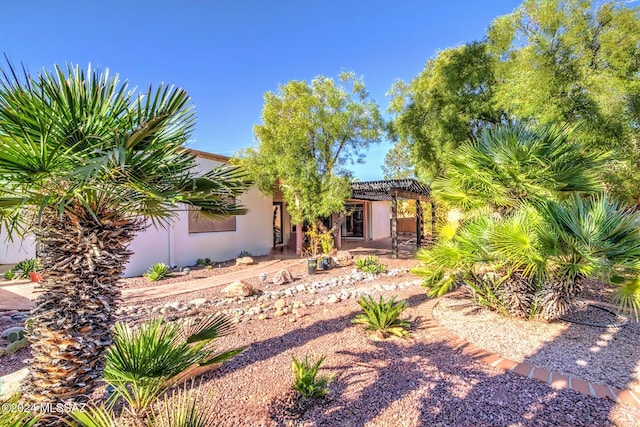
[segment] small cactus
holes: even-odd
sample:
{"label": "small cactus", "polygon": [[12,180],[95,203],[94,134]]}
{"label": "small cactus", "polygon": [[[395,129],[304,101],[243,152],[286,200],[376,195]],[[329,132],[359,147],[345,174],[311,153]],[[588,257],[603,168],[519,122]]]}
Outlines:
{"label": "small cactus", "polygon": [[21,340],[24,339],[26,331],[22,328],[21,330],[9,333],[7,337],[10,343],[13,343]]}
{"label": "small cactus", "polygon": [[7,354],[12,354],[23,348],[24,348],[28,347],[30,343],[29,342],[27,338],[21,338],[20,340],[12,342],[3,349],[0,349],[0,355]]}

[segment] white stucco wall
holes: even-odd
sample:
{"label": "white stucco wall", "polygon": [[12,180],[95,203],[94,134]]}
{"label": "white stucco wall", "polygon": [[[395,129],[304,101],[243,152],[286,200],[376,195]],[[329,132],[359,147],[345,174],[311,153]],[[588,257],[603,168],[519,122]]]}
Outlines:
{"label": "white stucco wall", "polygon": [[0,233],[0,264],[14,264],[26,259],[35,257],[35,236],[28,236],[24,238],[21,238],[17,236],[13,236],[13,240],[9,238],[9,234],[3,229]]}
{"label": "white stucco wall", "polygon": [[378,239],[391,236],[390,225],[390,214],[391,210],[390,206],[390,202],[382,201],[371,202],[372,210],[372,216],[371,220],[372,226],[372,239]]}
{"label": "white stucco wall", "polygon": [[[200,233],[188,233],[188,212],[179,212],[167,229],[151,226],[138,234],[128,247],[133,253],[125,271],[125,277],[141,275],[153,264],[161,262],[180,267],[194,265],[198,258],[209,258],[213,261],[222,261],[234,258],[242,251],[248,251],[255,256],[268,254],[273,244],[272,215],[272,198],[263,196],[256,188],[252,188],[237,199],[249,210],[246,215],[236,217],[236,231]],[[33,237],[17,238],[9,242],[5,231],[0,231],[0,264],[13,264],[25,259],[35,257],[35,245]],[[199,157],[196,174],[202,174],[220,165],[221,162]]]}
{"label": "white stucco wall", "polygon": [[[173,220],[169,229],[158,229],[151,227],[138,235],[132,242],[130,248],[134,252],[125,271],[125,277],[141,275],[154,263],[162,262],[179,267],[194,265],[198,258],[209,258],[213,261],[222,261],[234,258],[242,251],[248,251],[255,256],[268,254],[273,244],[272,223],[272,199],[264,196],[254,187],[238,198],[239,202],[248,209],[248,214],[236,217],[236,231],[197,233],[188,233],[188,212],[181,212]],[[198,174],[204,173],[221,164],[211,160],[199,158]]]}

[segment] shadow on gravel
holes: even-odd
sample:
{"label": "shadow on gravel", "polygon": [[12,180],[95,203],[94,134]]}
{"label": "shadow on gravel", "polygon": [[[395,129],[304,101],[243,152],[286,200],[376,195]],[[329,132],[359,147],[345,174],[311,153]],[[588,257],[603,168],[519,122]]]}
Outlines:
{"label": "shadow on gravel", "polygon": [[[376,351],[355,354],[347,350],[339,352],[354,359],[355,364],[329,367],[342,372],[331,387],[332,395],[327,402],[304,415],[317,426],[347,425],[361,427],[392,422],[397,425],[450,426],[604,426],[614,425],[607,419],[614,402],[586,396],[570,391],[559,392],[542,383],[510,373],[495,374],[495,370],[471,359],[443,342],[430,343],[417,341],[409,345],[405,342],[384,341],[375,343]],[[375,371],[376,382],[367,384],[361,378],[368,378],[371,370]],[[388,409],[390,414],[376,418]]]}
{"label": "shadow on gravel", "polygon": [[[554,360],[560,357],[567,359],[574,365],[573,374],[566,372],[557,372],[572,378],[573,386],[583,387],[592,394],[596,392],[601,396],[608,391],[606,385],[623,390],[630,386],[634,372],[640,368],[640,346],[638,340],[640,329],[638,323],[631,320],[628,324],[620,328],[605,328],[568,323],[568,328],[555,340],[548,343],[523,361],[529,364],[553,370]],[[595,425],[590,416],[597,414],[598,425],[625,426],[640,426],[640,409],[625,408],[625,414],[614,414],[615,402],[605,398],[597,398],[580,395],[584,398],[568,408],[562,397],[553,392],[549,392],[543,406],[532,407],[528,415],[539,425],[544,425],[538,420],[544,420],[546,407],[556,407],[564,411],[565,419],[559,420],[567,425]],[[580,379],[589,380],[587,373],[597,373],[593,379],[591,387]],[[571,342],[578,341],[580,345],[562,348],[560,342]],[[613,345],[616,341],[630,343],[622,350]],[[578,394],[572,391],[564,391],[563,393]]]}
{"label": "shadow on gravel", "polygon": [[[301,328],[295,329],[282,335],[264,340],[253,342],[245,352],[222,365],[221,368],[208,375],[213,375],[220,377],[241,369],[256,362],[269,359],[296,347],[302,346],[306,343],[327,334],[336,333],[353,326],[351,320],[361,311],[356,309],[357,305],[353,299],[354,310],[345,315],[327,320],[322,320]],[[414,307],[425,300],[426,296],[423,294],[418,294],[407,299],[409,306]],[[418,319],[417,324],[421,324]]]}

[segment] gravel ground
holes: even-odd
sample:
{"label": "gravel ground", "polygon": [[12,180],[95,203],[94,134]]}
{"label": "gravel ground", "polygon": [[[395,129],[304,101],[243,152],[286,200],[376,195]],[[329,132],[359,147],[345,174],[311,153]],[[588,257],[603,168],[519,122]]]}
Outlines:
{"label": "gravel ground", "polygon": [[173,273],[171,277],[158,281],[151,281],[145,277],[140,276],[123,279],[123,288],[136,289],[153,286],[166,285],[185,281],[217,276],[253,267],[260,264],[272,260],[267,256],[262,256],[258,257],[253,257],[255,264],[251,266],[235,265],[235,259],[222,262],[213,262],[210,269],[204,266],[192,266],[188,267],[190,271],[186,273],[178,272]]}
{"label": "gravel ground", "polygon": [[[434,317],[446,328],[476,345],[518,362],[526,362],[530,364],[597,383],[640,391],[640,323],[630,320],[623,328],[599,328],[561,321],[547,322],[506,318],[488,310],[470,306],[468,300],[449,297],[441,300],[434,310]],[[602,319],[609,322],[613,316]]]}
{"label": "gravel ground", "polygon": [[[484,365],[451,348],[448,342],[434,338],[422,327],[415,306],[426,299],[420,286],[401,287],[385,291],[383,286],[415,280],[409,273],[372,281],[357,282],[350,290],[374,288],[385,296],[396,295],[409,301],[411,306],[404,315],[412,322],[412,338],[372,341],[360,325],[353,325],[350,320],[360,311],[354,297],[331,304],[326,301],[328,296],[341,290],[327,286],[314,294],[301,293],[284,297],[287,303],[304,302],[302,312],[260,319],[246,315],[239,318],[236,333],[218,340],[220,350],[249,345],[244,353],[201,378],[200,389],[211,394],[202,405],[215,413],[215,425],[226,426],[587,426],[640,426],[640,410],[567,390],[557,391],[542,383]],[[451,308],[451,318],[465,318],[465,329],[483,329],[490,338],[484,347],[515,359],[504,352],[490,348],[493,342],[502,342],[500,350],[518,347],[524,339],[532,348],[545,347],[551,341],[561,346],[581,338],[579,333],[567,334],[565,329],[554,330],[555,324],[523,322],[532,327],[524,333],[522,324],[503,331],[501,323],[514,321],[501,318],[479,318],[487,312],[470,313]],[[306,411],[293,411],[292,406],[300,408],[291,398],[291,355],[301,358],[307,354],[327,356],[321,372],[336,375],[329,396],[316,402],[306,402]],[[297,280],[293,285],[348,274],[352,267],[334,270],[310,277],[306,276],[304,265],[291,270]],[[609,350],[613,343],[630,339],[634,346],[619,349],[624,357],[637,359],[637,337],[620,336],[617,332],[609,339],[602,338],[601,353]],[[209,290],[180,295],[178,299],[219,298],[219,290]],[[204,307],[174,314],[170,317],[198,315],[211,310]],[[411,261],[384,260],[391,269],[409,265]],[[238,300],[231,307],[246,307],[257,302]],[[174,299],[147,301],[153,307]],[[270,293],[290,285],[278,287],[269,284]],[[0,369],[5,370],[6,358],[1,358]],[[609,371],[616,371],[616,363],[609,363]],[[502,333],[513,334],[504,339]],[[562,357],[571,353],[565,349]],[[455,331],[465,337],[464,331]],[[584,369],[589,373],[591,364]]]}
{"label": "gravel ground", "polygon": [[[287,316],[238,324],[237,333],[220,341],[222,349],[249,344],[249,349],[217,370],[206,375],[201,386],[215,396],[206,403],[216,412],[216,422],[222,426],[507,426],[635,426],[640,418],[640,410],[617,405],[610,401],[584,396],[572,391],[557,391],[542,383],[499,370],[475,361],[450,348],[448,343],[433,338],[421,327],[414,306],[424,300],[423,291],[416,286],[392,292],[409,300],[412,307],[405,313],[412,323],[412,339],[371,340],[360,326],[349,323],[359,309],[355,301],[349,300],[330,306],[313,307],[308,315],[291,324]],[[327,356],[322,373],[337,375],[329,395],[301,415],[293,416],[289,407],[290,367],[292,354],[299,358],[307,354]]]}

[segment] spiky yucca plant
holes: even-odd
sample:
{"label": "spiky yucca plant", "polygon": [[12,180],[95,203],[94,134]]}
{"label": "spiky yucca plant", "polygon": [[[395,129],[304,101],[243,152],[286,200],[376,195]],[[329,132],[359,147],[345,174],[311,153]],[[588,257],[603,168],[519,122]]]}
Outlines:
{"label": "spiky yucca plant", "polygon": [[408,306],[407,301],[401,301],[395,302],[395,296],[386,301],[381,295],[379,301],[375,301],[371,295],[361,298],[358,302],[364,313],[358,314],[352,323],[361,324],[365,325],[365,329],[375,331],[380,338],[385,338],[390,335],[394,335],[400,337],[404,337],[409,335],[408,329],[410,325],[408,321],[400,318],[401,315]]}
{"label": "spiky yucca plant", "polygon": [[73,421],[66,424],[73,426],[88,427],[122,427],[133,423],[137,427],[209,427],[214,425],[214,418],[217,413],[205,404],[211,400],[210,393],[191,392],[185,383],[185,386],[173,390],[155,403],[145,420],[126,420],[117,415],[113,411],[104,406],[86,408],[82,411],[75,411],[70,414]]}
{"label": "spiky yucca plant", "polygon": [[[31,427],[36,425],[40,418],[40,416],[29,411],[15,410],[4,410],[0,412],[0,426],[5,427]],[[12,406],[20,404],[20,395],[14,395],[6,401],[2,401],[0,403]]]}
{"label": "spiky yucca plant", "polygon": [[184,148],[194,126],[194,113],[185,90],[162,85],[139,95],[110,74],[69,66],[33,75],[25,70],[21,75],[12,65],[0,70],[0,224],[15,232],[27,230],[35,234],[45,273],[40,294],[32,311],[33,329],[29,337],[33,355],[23,397],[35,402],[84,401],[101,377],[104,350],[111,344],[111,331],[120,293],[119,283],[130,256],[127,245],[147,224],[147,219],[163,226],[169,218],[189,208],[215,219],[247,212],[233,201],[249,187],[249,181],[239,169],[223,167],[200,176],[195,176],[196,156]]}

